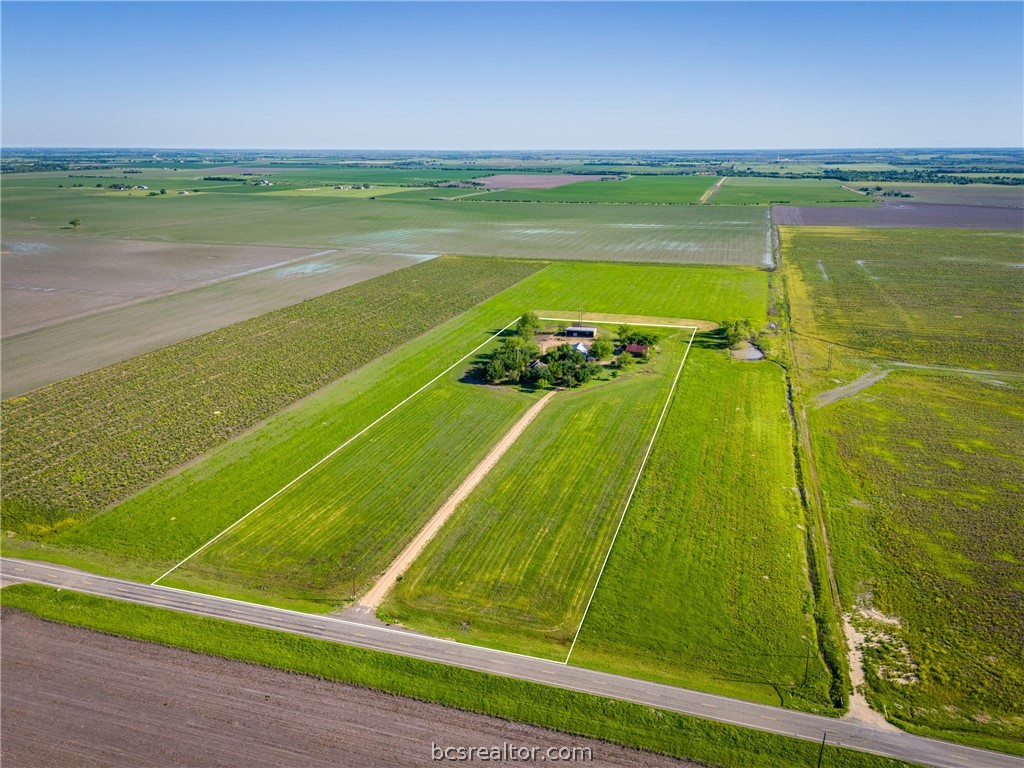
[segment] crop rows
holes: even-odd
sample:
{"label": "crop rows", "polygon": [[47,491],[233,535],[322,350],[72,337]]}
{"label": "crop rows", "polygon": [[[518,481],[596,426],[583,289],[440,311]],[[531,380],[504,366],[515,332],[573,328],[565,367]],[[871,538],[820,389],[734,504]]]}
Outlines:
{"label": "crop rows", "polygon": [[254,318],[4,402],[3,407],[4,497],[7,526],[39,533],[107,506],[289,404],[541,269],[539,262],[444,257]]}

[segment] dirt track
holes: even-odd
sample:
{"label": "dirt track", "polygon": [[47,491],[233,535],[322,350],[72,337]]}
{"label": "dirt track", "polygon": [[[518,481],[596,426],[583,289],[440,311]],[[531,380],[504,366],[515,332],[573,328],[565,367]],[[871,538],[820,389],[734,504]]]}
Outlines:
{"label": "dirt track", "polygon": [[376,609],[399,578],[441,528],[458,506],[487,475],[499,460],[551,399],[557,390],[552,390],[531,406],[526,412],[494,446],[452,494],[419,533],[368,592],[358,601],[358,605],[367,608]]}
{"label": "dirt track", "polygon": [[335,683],[49,623],[23,613],[5,610],[2,615],[3,643],[2,667],[3,687],[0,756],[5,767],[74,766],[81,768],[124,766],[274,766],[415,766],[432,764],[431,741],[443,746],[499,746],[503,743],[542,747],[583,746],[592,748],[594,766],[653,766],[690,764],[608,744]]}

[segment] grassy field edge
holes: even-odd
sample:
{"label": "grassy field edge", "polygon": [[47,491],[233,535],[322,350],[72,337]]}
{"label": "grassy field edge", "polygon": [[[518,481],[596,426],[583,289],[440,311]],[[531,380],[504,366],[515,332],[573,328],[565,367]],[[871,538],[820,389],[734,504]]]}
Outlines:
{"label": "grassy field edge", "polygon": [[[111,634],[347,683],[515,721],[525,722],[663,754],[698,760],[717,766],[813,766],[818,760],[819,744],[708,721],[639,705],[561,689],[261,628],[31,584],[19,584],[0,590],[0,606],[23,610],[42,618]],[[826,765],[854,768],[909,765],[887,758],[826,745],[824,752]]]}

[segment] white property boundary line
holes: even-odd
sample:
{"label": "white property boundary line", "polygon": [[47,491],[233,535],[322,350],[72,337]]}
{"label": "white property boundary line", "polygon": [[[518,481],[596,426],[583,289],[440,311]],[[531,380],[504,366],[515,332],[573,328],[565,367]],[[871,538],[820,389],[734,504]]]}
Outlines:
{"label": "white property boundary line", "polygon": [[[689,326],[693,330],[682,360],[676,374],[658,421],[656,425],[620,517],[613,536],[582,617],[565,660],[564,664],[568,664],[604,572],[623,522],[637,488],[648,459],[668,410],[697,331],[697,327]],[[678,328],[687,326],[654,326]]]}
{"label": "white property boundary line", "polygon": [[152,582],[151,586],[157,583],[236,527],[250,516],[335,455],[374,426],[422,392],[438,380],[499,336],[518,321],[518,316],[504,327],[407,397],[333,450],[299,475],[293,479],[229,526],[201,546]]}

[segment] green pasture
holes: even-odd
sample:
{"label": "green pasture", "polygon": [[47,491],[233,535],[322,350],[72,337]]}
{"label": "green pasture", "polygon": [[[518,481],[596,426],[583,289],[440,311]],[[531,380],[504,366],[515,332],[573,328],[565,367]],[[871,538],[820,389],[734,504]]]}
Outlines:
{"label": "green pasture", "polygon": [[[106,456],[106,441],[98,440],[82,455],[75,443],[61,444],[45,458],[24,461],[26,483],[31,471],[57,473],[61,484],[61,520],[67,520],[62,534],[48,516],[19,519],[5,508],[4,527],[19,536],[0,539],[5,552],[68,563],[111,574],[151,580],[164,572],[518,316],[525,309],[583,308],[588,312],[713,319],[744,316],[763,323],[768,293],[766,272],[750,268],[670,267],[554,262],[507,290],[382,355],[248,431],[236,431],[202,457],[98,515],[71,500],[90,486],[93,471],[62,472],[72,459],[81,466],[101,466],[118,477],[137,468],[132,450]],[[90,429],[99,434],[110,421],[102,388],[84,400],[79,377],[46,389],[46,402],[35,405],[37,412],[70,434]],[[162,391],[143,377],[121,399],[139,404],[136,418],[169,435],[190,433],[210,419],[213,408],[173,415],[149,404]],[[198,357],[220,360],[225,369],[208,368],[208,380],[221,381],[234,367],[220,346],[245,329],[242,323],[196,341],[199,349],[183,348],[181,365]],[[294,363],[276,364],[261,372],[276,388],[294,379]],[[8,441],[5,456],[5,492],[12,494],[11,471],[19,456]],[[128,436],[138,431],[138,423],[129,420],[119,429]],[[69,411],[63,404],[77,398],[82,412]],[[138,359],[123,364],[129,371],[138,366]],[[346,356],[351,350],[343,344],[336,352]],[[5,430],[18,422],[5,416]],[[465,260],[487,266],[491,259]],[[434,293],[420,298],[434,302]],[[40,489],[53,494],[52,485]]]}
{"label": "green pasture", "polygon": [[110,193],[100,190],[56,188],[51,180],[6,181],[2,190],[5,235],[30,240],[33,234],[52,234],[69,230],[73,217],[82,220],[76,235],[177,242],[295,246],[322,249],[356,249],[374,253],[427,254],[458,253],[548,259],[742,265],[758,265],[764,262],[769,222],[763,210],[701,206],[632,206],[550,205],[526,203],[477,205],[414,199],[389,199],[398,187],[386,188],[376,200],[328,193],[292,193],[308,184],[297,182],[283,193],[279,187],[254,187],[234,182],[195,182],[201,194],[148,196],[148,192]]}
{"label": "green pasture", "polygon": [[[4,525],[28,534],[55,533],[124,498],[167,473],[290,404],[483,301],[541,268],[537,262],[446,257],[410,267],[204,334],[2,402]],[[446,358],[451,364],[472,347]]]}
{"label": "green pasture", "polygon": [[822,711],[830,711],[829,674],[818,655],[805,553],[805,522],[796,486],[783,371],[773,363],[732,361],[714,334],[701,334],[689,356],[677,392],[623,525],[571,658],[572,664],[773,704]]}
{"label": "green pasture", "polygon": [[495,388],[461,380],[471,362],[467,361],[325,462],[162,582],[168,585],[228,594],[258,601],[264,591],[278,598],[312,601],[329,608],[366,591],[529,405],[533,397],[510,388]]}
{"label": "green pasture", "polygon": [[413,563],[379,609],[379,615],[414,629],[462,641],[561,660],[566,656],[687,345],[690,330],[663,336],[654,360],[622,376],[579,389],[558,392]]}
{"label": "green pasture", "polygon": [[1024,752],[1024,711],[1019,694],[1024,684],[1024,518],[1024,488],[1019,481],[1024,474],[1024,376],[967,376],[927,371],[897,370],[857,395],[809,413],[841,596],[846,609],[872,609],[892,618],[879,622],[855,611],[855,622],[886,639],[866,654],[870,700],[902,726],[978,745]]}
{"label": "green pasture", "polygon": [[585,180],[549,189],[512,189],[496,191],[467,199],[474,201],[524,201],[547,202],[604,203],[685,204],[696,204],[700,198],[719,178],[712,176],[687,176],[665,175],[661,176],[635,176],[623,180],[589,181]]}
{"label": "green pasture", "polygon": [[[877,645],[866,652],[868,698],[906,728],[982,746],[1020,750],[1024,717],[1015,695],[1024,681],[1024,638],[1019,630],[1024,578],[1021,473],[1024,468],[1021,424],[1024,417],[1024,349],[1019,332],[1024,314],[1024,275],[1018,266],[1023,235],[1012,231],[780,228],[794,343],[797,382],[804,396],[840,595],[855,624],[875,637]],[[809,397],[886,369],[887,377],[840,401],[818,407]],[[978,374],[956,373],[955,368],[976,369]],[[900,360],[922,368],[899,367]]]}
{"label": "green pasture", "polygon": [[[794,331],[801,336],[805,352],[815,355],[806,365],[823,370],[828,343],[835,344],[834,360],[870,356],[928,364],[1024,371],[1024,270],[1020,266],[1024,233],[1009,231],[780,227],[783,260],[791,277],[790,303],[795,318]],[[821,387],[830,388],[830,377],[821,372],[816,377]]]}
{"label": "green pasture", "polygon": [[[714,193],[709,202],[718,205],[754,205],[783,204],[801,205],[872,204],[872,199],[865,195],[842,188],[844,183],[837,180],[823,179],[791,179],[760,177],[728,177],[722,186]],[[855,184],[845,184],[855,188]]]}

